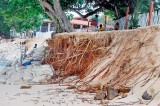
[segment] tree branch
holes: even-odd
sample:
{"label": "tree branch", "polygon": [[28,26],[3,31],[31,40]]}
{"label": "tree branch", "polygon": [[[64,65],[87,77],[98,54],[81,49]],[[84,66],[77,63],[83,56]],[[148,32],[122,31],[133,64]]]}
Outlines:
{"label": "tree branch", "polygon": [[74,9],[71,10],[75,12],[83,18],[87,18],[87,17],[92,15],[103,10],[105,10],[101,7],[94,10],[95,11],[90,12],[85,15],[83,15],[78,11]]}
{"label": "tree branch", "polygon": [[76,11],[84,9],[88,6],[89,1],[87,0],[86,4],[82,7],[75,8],[73,7],[68,7],[73,10],[78,10]]}
{"label": "tree branch", "polygon": [[53,4],[52,4],[47,0],[40,0],[40,2],[44,10],[48,9],[49,10],[53,12],[54,13],[53,9],[54,10]]}

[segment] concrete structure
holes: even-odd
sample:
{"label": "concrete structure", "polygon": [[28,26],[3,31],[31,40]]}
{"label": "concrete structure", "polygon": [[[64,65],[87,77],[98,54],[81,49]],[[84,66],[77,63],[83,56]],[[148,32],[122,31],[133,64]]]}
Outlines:
{"label": "concrete structure", "polygon": [[51,33],[54,32],[54,22],[49,20],[45,20],[45,24],[44,22],[39,28],[36,28],[36,38],[41,39],[46,39],[51,38]]}
{"label": "concrete structure", "polygon": [[[92,31],[91,25],[91,21],[87,21],[89,20],[86,18],[84,19],[80,17],[75,17],[70,21],[72,25],[76,32],[77,31],[81,32],[85,31],[83,32]],[[108,31],[114,28],[112,27],[114,26],[109,25],[106,25],[106,31]],[[98,26],[101,24],[104,26],[105,26],[104,23],[100,22],[99,21]]]}
{"label": "concrete structure", "polygon": [[90,26],[90,21],[89,23],[87,18],[84,19],[80,17],[75,17],[70,21],[72,25],[76,32],[77,31],[87,31],[89,24]]}
{"label": "concrete structure", "polygon": [[[148,26],[148,21],[149,13],[145,13],[143,14],[139,14],[138,19],[138,24],[140,27],[144,27]],[[160,11],[154,11],[156,12],[152,12],[151,25],[152,26],[158,24],[160,24]],[[119,22],[119,29],[122,30],[124,29],[125,25],[125,23],[126,17],[123,17],[115,21],[118,22]],[[130,23],[132,21],[129,21],[128,24],[128,28],[126,29],[129,29]],[[129,17],[129,20],[131,20],[131,15],[127,16]]]}
{"label": "concrete structure", "polygon": [[[49,20],[44,20],[44,23],[39,27],[35,29],[36,33],[36,38],[41,39],[46,39],[51,38],[51,33],[55,31],[55,25],[53,21]],[[92,31],[91,28],[91,24],[90,26],[91,22],[86,18],[84,19],[80,17],[73,17],[75,18],[70,21],[72,25],[76,32],[83,32]],[[24,32],[20,34],[21,33],[16,33],[15,29],[12,30],[12,35],[16,35],[11,37],[16,37],[25,38],[27,34],[26,33],[28,32]],[[29,36],[27,37],[29,37],[32,35],[30,34],[34,32],[30,31],[28,33]],[[112,26],[108,25],[106,25],[106,28],[112,28]],[[104,23],[100,23],[98,24],[102,24]]]}
{"label": "concrete structure", "polygon": [[[51,38],[51,34],[54,30],[54,25],[53,21],[47,20],[45,20],[45,21],[40,27],[35,29],[36,33],[36,38],[41,39],[46,39]],[[11,35],[9,36],[13,37],[26,38],[27,33],[28,33],[28,37],[30,38],[31,37],[31,33],[33,33],[33,31],[31,30],[28,32],[25,32],[17,33],[15,29],[11,29],[13,30],[10,30]]]}

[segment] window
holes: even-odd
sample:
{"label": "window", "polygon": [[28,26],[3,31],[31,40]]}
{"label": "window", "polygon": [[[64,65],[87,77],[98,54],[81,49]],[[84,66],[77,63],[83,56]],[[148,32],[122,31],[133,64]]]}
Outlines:
{"label": "window", "polygon": [[52,22],[50,27],[50,31],[54,31],[54,23]]}
{"label": "window", "polygon": [[47,23],[43,23],[43,25],[41,27],[41,32],[48,32],[48,23],[46,22]]}

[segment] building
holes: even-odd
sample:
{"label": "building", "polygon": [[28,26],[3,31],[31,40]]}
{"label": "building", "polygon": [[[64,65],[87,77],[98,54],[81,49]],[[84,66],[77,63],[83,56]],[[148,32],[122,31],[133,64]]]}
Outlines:
{"label": "building", "polygon": [[42,39],[46,39],[51,38],[51,33],[55,31],[54,26],[55,26],[54,22],[49,20],[45,20],[43,24],[38,28],[36,28],[36,38]]}
{"label": "building", "polygon": [[[39,27],[35,29],[36,33],[36,38],[41,39],[46,39],[51,38],[51,33],[55,31],[55,23],[53,21],[49,20],[44,20],[44,23]],[[75,17],[70,21],[72,26],[73,26],[74,30],[78,32],[82,32],[93,31],[90,29],[92,29],[90,24],[91,24],[90,20],[89,22],[87,18],[84,19],[80,17]],[[25,32],[23,33],[16,33],[16,37],[20,37],[21,34],[22,38],[25,38],[26,34]],[[112,26],[108,25],[106,25],[107,30],[109,28],[113,28]],[[105,24],[102,23],[98,23],[103,25]],[[29,34],[31,32],[30,30]]]}
{"label": "building", "polygon": [[55,25],[53,21],[48,20],[44,20],[44,22],[41,26],[37,28],[33,31],[34,30],[27,31],[29,32],[25,32],[17,33],[15,29],[10,30],[11,35],[9,36],[14,37],[26,38],[27,33],[28,33],[28,37],[30,37],[31,33],[34,33],[32,32],[36,31],[36,38],[41,39],[46,39],[51,38],[51,34],[54,30],[54,25]]}
{"label": "building", "polygon": [[86,31],[87,30],[89,25],[90,25],[90,23],[87,18],[84,19],[80,17],[75,17],[70,21],[71,23],[71,24],[75,30],[76,31]]}
{"label": "building", "polygon": [[[92,31],[91,25],[91,21],[90,21],[86,18],[84,19],[80,17],[74,17],[71,21],[71,23],[73,27],[75,30],[76,31]],[[111,25],[106,25],[105,29],[106,27],[106,31],[112,30],[113,28],[113,26]],[[104,26],[105,26],[105,24],[101,22],[100,23],[99,21],[98,26],[101,24]]]}

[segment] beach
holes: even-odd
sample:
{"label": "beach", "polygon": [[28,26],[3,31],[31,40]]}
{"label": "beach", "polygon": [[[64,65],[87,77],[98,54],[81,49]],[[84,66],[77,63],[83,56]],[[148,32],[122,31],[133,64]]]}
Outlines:
{"label": "beach", "polygon": [[[40,61],[34,62],[33,61],[31,65],[25,66],[21,66],[20,63],[21,52],[20,47],[20,42],[27,41],[24,39],[14,39],[16,40],[12,42],[2,43],[0,45],[0,53],[1,51],[0,57],[3,58],[3,62],[0,67],[1,67],[0,76],[0,89],[1,93],[0,98],[0,102],[2,106],[55,106],[99,106],[101,102],[97,101],[98,102],[94,101],[94,94],[92,94],[80,92],[80,94],[76,93],[74,89],[65,89],[69,86],[62,85],[64,86],[59,86],[59,84],[48,84],[47,82],[51,77],[54,73],[54,69],[50,67],[50,66],[46,64],[42,65]],[[34,54],[34,58],[43,58],[44,54],[44,49],[45,45],[44,40],[40,40],[36,39],[34,40],[27,40],[28,43],[25,45],[28,49],[29,50],[25,53],[27,54],[31,53],[35,44],[35,43],[39,45],[38,46]],[[21,89],[21,86],[31,86],[31,88],[25,89]],[[23,61],[24,62],[28,61],[32,59],[30,56]]]}
{"label": "beach", "polygon": [[[101,90],[89,92],[84,88],[88,85],[82,87],[85,90],[80,90],[80,84],[75,85],[75,81],[72,80],[78,76],[71,76],[65,79],[63,83],[50,83],[50,80],[55,73],[54,68],[47,64],[42,64],[42,60],[45,58],[47,44],[46,44],[45,40],[33,39],[15,39],[15,41],[11,42],[0,43],[0,50],[1,54],[0,55],[1,61],[0,68],[1,66],[0,77],[0,89],[1,93],[0,98],[0,102],[2,106],[133,106],[131,105],[138,106],[157,106],[159,103],[159,95],[157,92],[159,88],[158,85],[159,81],[157,81],[157,76],[151,80],[142,88],[141,87],[142,83],[138,83],[132,88],[130,92],[125,95],[125,96],[120,94],[112,100],[102,99],[95,99],[97,95],[101,97],[101,95],[107,92],[102,92]],[[27,48],[25,60],[24,58],[23,63],[30,62],[30,64],[25,66],[22,65],[20,59],[21,57],[20,42],[23,42],[26,41],[25,47]],[[151,86],[148,90],[150,94],[151,91],[155,97],[151,100],[145,100],[141,98],[144,90]],[[35,44],[38,44],[37,48],[33,48]],[[152,83],[154,88],[152,88]],[[143,75],[141,78],[143,79]],[[32,61],[37,60],[39,61]]]}

